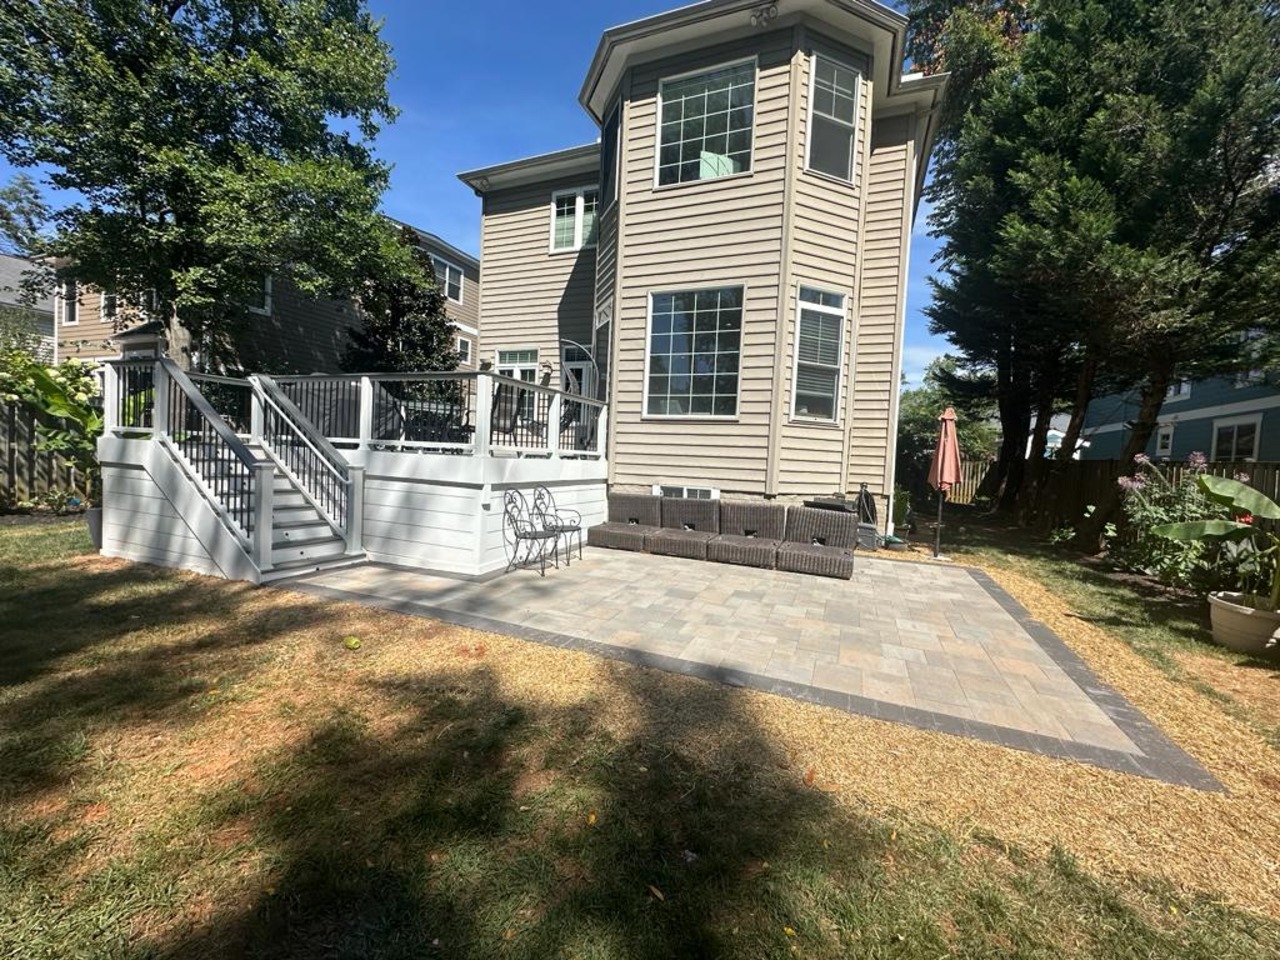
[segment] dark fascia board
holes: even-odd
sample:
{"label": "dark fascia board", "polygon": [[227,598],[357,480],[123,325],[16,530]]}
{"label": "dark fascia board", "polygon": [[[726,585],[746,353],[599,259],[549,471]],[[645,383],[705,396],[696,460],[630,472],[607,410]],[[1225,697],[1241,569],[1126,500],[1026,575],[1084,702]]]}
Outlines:
{"label": "dark fascia board", "polygon": [[730,27],[729,18],[738,17],[740,28],[751,13],[771,7],[780,15],[813,14],[827,8],[855,17],[879,31],[888,41],[887,97],[894,97],[901,82],[900,65],[904,59],[907,19],[895,10],[874,0],[712,0],[704,1],[605,30],[596,51],[579,96],[580,104],[597,123],[602,123],[607,99],[623,73],[628,59],[633,52],[661,54],[660,35],[669,34],[683,42],[699,36],[711,38]]}
{"label": "dark fascia board", "polygon": [[478,271],[480,266],[479,259],[465,252],[434,234],[423,230],[415,226],[388,216],[390,222],[413,231],[419,238],[424,245],[435,249],[459,265],[466,266]]}
{"label": "dark fascia board", "polygon": [[595,142],[457,174],[460,180],[470,186],[481,197],[491,190],[551,180],[572,175],[585,174],[598,170],[600,144]]}

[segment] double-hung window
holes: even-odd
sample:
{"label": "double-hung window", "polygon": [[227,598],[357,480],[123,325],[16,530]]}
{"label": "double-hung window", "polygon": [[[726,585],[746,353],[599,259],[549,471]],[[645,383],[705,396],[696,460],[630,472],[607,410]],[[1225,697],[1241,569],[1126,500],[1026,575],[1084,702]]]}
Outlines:
{"label": "double-hung window", "polygon": [[469,364],[471,361],[471,341],[463,337],[458,337],[456,342],[458,358],[460,364]]}
{"label": "double-hung window", "polygon": [[66,326],[78,325],[79,321],[78,309],[79,303],[78,281],[69,278],[59,283],[55,304],[55,310],[59,316],[60,324]]}
{"label": "double-hung window", "polygon": [[246,299],[245,306],[252,313],[262,315],[270,315],[272,311],[273,285],[272,277],[266,274],[261,281],[260,289]]}
{"label": "double-hung window", "polygon": [[851,183],[853,179],[858,86],[859,76],[857,71],[836,61],[817,55],[813,60],[813,70],[808,147],[808,169]]}
{"label": "double-hung window", "polygon": [[797,418],[834,422],[838,420],[843,331],[845,318],[844,296],[801,286],[799,295],[796,342],[796,360],[792,415]]}
{"label": "double-hung window", "polygon": [[599,190],[595,186],[556,192],[552,199],[551,250],[555,252],[579,250],[585,247],[595,247],[597,240],[597,217],[599,205]]}
{"label": "double-hung window", "polygon": [[432,254],[431,258],[432,266],[441,289],[449,300],[461,304],[462,298],[463,273],[461,268],[450,262]]}
{"label": "double-hung window", "polygon": [[751,166],[756,68],[754,60],[691,76],[663,81],[660,88],[659,147],[657,185],[670,185],[749,172]]}
{"label": "double-hung window", "polygon": [[647,391],[645,411],[650,416],[696,416],[733,417],[737,416],[743,304],[743,287],[737,286],[681,292],[652,294]]}
{"label": "double-hung window", "polygon": [[1257,459],[1261,422],[1261,414],[1254,414],[1215,420],[1212,456],[1214,461],[1235,462]]}

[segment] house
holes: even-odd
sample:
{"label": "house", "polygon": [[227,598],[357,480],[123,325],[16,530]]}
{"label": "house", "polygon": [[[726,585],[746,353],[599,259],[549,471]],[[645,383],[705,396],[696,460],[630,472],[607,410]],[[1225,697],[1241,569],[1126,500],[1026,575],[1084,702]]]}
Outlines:
{"label": "house", "polygon": [[[1184,461],[1193,451],[1203,453],[1213,461],[1232,462],[1255,461],[1280,461],[1280,380],[1275,371],[1253,370],[1231,376],[1194,381],[1180,380],[1170,387],[1160,411],[1158,425],[1145,451],[1154,460]],[[1131,425],[1138,415],[1139,401],[1137,390],[1098,398],[1090,405],[1082,435],[1089,444],[1082,455],[1086,459],[1119,459],[1127,444]]]}
{"label": "house", "polygon": [[40,339],[40,351],[44,357],[52,359],[54,348],[54,301],[52,296],[47,294],[41,296],[33,303],[25,303],[22,294],[23,276],[31,270],[31,262],[23,257],[0,253],[0,312],[19,314],[32,322]]}
{"label": "house", "polygon": [[[230,332],[231,349],[241,369],[271,373],[333,373],[339,371],[349,340],[348,331],[360,323],[357,310],[353,302],[307,296],[286,280],[268,276],[263,282],[260,296],[247,306],[245,322]],[[74,356],[97,361],[156,351],[161,327],[141,309],[131,308],[114,295],[64,278],[53,297],[56,356],[59,360]],[[437,236],[411,227],[430,256],[446,301],[446,312],[457,328],[456,346],[459,354],[459,369],[474,369],[478,336],[479,261]],[[192,345],[185,361],[198,370],[209,365],[198,345]]]}
{"label": "house", "polygon": [[887,6],[865,0],[707,1],[606,30],[592,59],[578,99],[601,130],[599,142],[461,173],[482,200],[480,357],[501,374],[597,396],[609,405],[608,481],[612,489],[695,497],[794,497],[856,492],[861,484],[887,499],[893,490],[898,383],[901,370],[908,245],[946,78],[900,74],[907,20]]}

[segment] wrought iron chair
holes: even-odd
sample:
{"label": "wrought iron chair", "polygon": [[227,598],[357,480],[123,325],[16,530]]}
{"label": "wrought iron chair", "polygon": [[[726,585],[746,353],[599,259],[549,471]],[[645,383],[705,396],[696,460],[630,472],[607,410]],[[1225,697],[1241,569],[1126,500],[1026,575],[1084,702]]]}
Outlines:
{"label": "wrought iron chair", "polygon": [[576,534],[580,560],[583,556],[582,535],[582,520],[580,512],[572,509],[557,506],[552,494],[546,486],[540,485],[534,488],[533,514],[544,530],[552,531],[565,538],[566,550],[566,564],[571,565],[573,538]]}
{"label": "wrought iron chair", "polygon": [[511,557],[506,568],[508,572],[516,567],[531,564],[536,557],[539,563],[540,575],[544,577],[548,550],[552,552],[557,569],[559,559],[558,548],[560,533],[543,527],[537,520],[521,490],[511,489],[504,495],[504,542],[511,542]]}

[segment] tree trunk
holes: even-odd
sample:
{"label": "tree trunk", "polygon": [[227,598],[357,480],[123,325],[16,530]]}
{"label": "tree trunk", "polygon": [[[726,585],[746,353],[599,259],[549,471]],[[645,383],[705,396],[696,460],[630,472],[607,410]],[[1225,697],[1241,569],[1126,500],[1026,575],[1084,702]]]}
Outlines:
{"label": "tree trunk", "polygon": [[1030,523],[1036,511],[1036,507],[1047,476],[1049,463],[1045,456],[1048,434],[1053,413],[1054,394],[1052,378],[1042,375],[1038,392],[1035,427],[1031,437],[1030,449],[1027,455],[1027,475],[1018,496],[1018,523],[1024,527]]}
{"label": "tree trunk", "polygon": [[1085,358],[1078,377],[1075,396],[1069,424],[1056,458],[1060,462],[1068,462],[1073,459],[1078,446],[1088,408],[1092,399],[1094,386],[1099,368],[1099,362],[1096,348],[1091,345],[1087,349]]}

